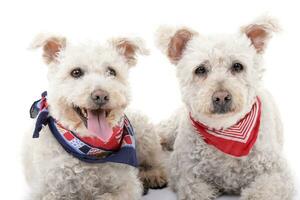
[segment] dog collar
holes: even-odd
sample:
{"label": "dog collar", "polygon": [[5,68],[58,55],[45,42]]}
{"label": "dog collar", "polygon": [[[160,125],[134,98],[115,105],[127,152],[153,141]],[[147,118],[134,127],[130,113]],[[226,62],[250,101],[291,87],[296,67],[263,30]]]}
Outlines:
{"label": "dog collar", "polygon": [[246,114],[244,118],[234,125],[226,129],[221,129],[219,130],[207,127],[207,126],[197,121],[192,117],[190,112],[190,117],[192,124],[195,128],[197,132],[203,139],[206,143],[213,146],[224,153],[233,156],[238,157],[247,156],[253,147],[256,141],[258,134],[260,125],[261,111],[261,103],[259,98],[257,97],[255,102],[252,107],[250,112]]}
{"label": "dog collar", "polygon": [[110,140],[108,142],[104,142],[100,139],[95,137],[81,137],[73,131],[67,129],[50,115],[48,109],[47,96],[47,92],[44,92],[41,99],[33,103],[30,110],[30,118],[37,118],[33,135],[33,138],[38,138],[40,132],[44,126],[48,126],[51,132],[56,139],[66,151],[75,157],[85,162],[92,163],[100,163],[111,162],[127,164],[132,166],[137,167],[137,160],[135,142],[135,137],[133,128],[129,120],[126,115],[123,116],[121,121],[119,125],[113,128],[113,133]]}

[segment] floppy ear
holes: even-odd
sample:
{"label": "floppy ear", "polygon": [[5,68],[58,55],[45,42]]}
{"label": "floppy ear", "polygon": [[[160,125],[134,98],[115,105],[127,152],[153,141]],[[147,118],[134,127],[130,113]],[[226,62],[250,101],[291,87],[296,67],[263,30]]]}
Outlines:
{"label": "floppy ear", "polygon": [[156,37],[156,41],[158,48],[160,48],[163,53],[165,53],[173,64],[177,64],[178,62],[182,57],[182,55],[185,49],[186,49],[187,43],[191,40],[194,35],[197,35],[197,33],[187,28],[177,28],[165,27],[161,27],[157,30]]}
{"label": "floppy ear", "polygon": [[280,31],[280,27],[276,19],[266,16],[264,16],[259,18],[249,25],[245,26],[241,28],[242,33],[246,35],[251,41],[252,44],[258,53],[263,53],[266,47],[269,40],[272,36],[274,32],[276,32]]}
{"label": "floppy ear", "polygon": [[31,48],[35,49],[36,48],[43,47],[43,56],[44,60],[47,64],[59,62],[58,61],[57,57],[58,59],[59,52],[60,52],[65,48],[66,44],[66,39],[63,37],[54,35],[44,34],[38,34],[31,45]]}
{"label": "floppy ear", "polygon": [[129,66],[133,66],[136,65],[137,59],[136,60],[137,54],[144,55],[149,55],[149,50],[147,49],[146,48],[143,40],[139,38],[115,38],[109,41],[118,52],[120,55],[124,56]]}

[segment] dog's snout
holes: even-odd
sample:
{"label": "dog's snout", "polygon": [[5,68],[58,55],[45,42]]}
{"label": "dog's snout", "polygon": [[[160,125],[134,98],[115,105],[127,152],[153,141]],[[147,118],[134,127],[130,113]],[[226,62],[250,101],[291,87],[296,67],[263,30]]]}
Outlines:
{"label": "dog's snout", "polygon": [[232,95],[226,90],[219,90],[221,91],[216,91],[212,96],[212,101],[214,109],[214,112],[217,113],[221,114],[229,112],[231,108],[232,102]]}
{"label": "dog's snout", "polygon": [[108,92],[101,90],[95,90],[93,93],[92,91],[91,98],[95,104],[102,106],[102,105],[106,104],[109,100],[109,96]]}

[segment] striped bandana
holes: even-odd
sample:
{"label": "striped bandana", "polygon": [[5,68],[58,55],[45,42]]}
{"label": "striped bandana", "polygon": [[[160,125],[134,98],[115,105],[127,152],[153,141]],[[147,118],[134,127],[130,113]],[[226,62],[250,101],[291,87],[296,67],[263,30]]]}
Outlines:
{"label": "striped bandana", "polygon": [[261,109],[261,103],[259,98],[257,97],[255,102],[252,107],[251,111],[242,119],[236,124],[226,129],[222,129],[218,130],[210,128],[199,122],[194,120],[190,113],[190,118],[193,125],[206,143],[213,146],[221,151],[226,154],[237,157],[247,156],[253,147],[256,141],[258,134],[260,125]]}
{"label": "striped bandana", "polygon": [[44,126],[48,125],[50,130],[53,135],[65,150],[72,155],[80,160],[90,163],[103,163],[108,162],[121,163],[137,167],[137,159],[136,152],[134,131],[132,126],[125,114],[120,121],[119,125],[113,127],[113,133],[111,137],[108,142],[103,142],[100,138],[94,137],[81,137],[76,133],[66,128],[51,116],[50,115],[48,109],[47,96],[47,92],[44,92],[41,99],[33,103],[30,110],[30,118],[37,118],[33,135],[33,138],[38,138],[40,132]]}

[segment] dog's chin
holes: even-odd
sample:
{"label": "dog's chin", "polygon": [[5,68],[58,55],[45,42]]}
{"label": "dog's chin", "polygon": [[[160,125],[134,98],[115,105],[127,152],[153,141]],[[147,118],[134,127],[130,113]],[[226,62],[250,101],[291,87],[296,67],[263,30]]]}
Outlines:
{"label": "dog's chin", "polygon": [[242,115],[243,115],[240,109],[232,108],[231,110],[225,113],[217,113],[212,110],[205,112],[201,113],[200,111],[198,114],[192,113],[193,117],[194,117],[202,123],[212,128],[220,129],[222,128],[226,128],[233,125],[234,124],[240,119],[241,119]]}
{"label": "dog's chin", "polygon": [[238,114],[240,110],[234,107],[230,108],[229,110],[216,112],[213,107],[214,106],[212,106],[207,109],[208,110],[203,110],[202,114],[200,111],[200,115],[204,116],[206,118],[217,119],[221,119],[225,118],[232,117]]}
{"label": "dog's chin", "polygon": [[215,119],[223,119],[231,117],[233,117],[239,113],[234,110],[230,110],[230,111],[218,113],[214,112],[213,111],[209,113],[209,117]]}

